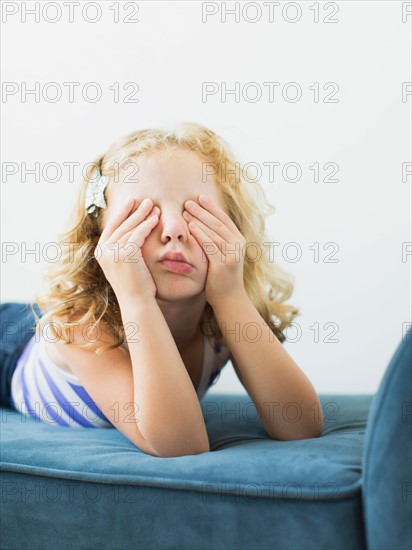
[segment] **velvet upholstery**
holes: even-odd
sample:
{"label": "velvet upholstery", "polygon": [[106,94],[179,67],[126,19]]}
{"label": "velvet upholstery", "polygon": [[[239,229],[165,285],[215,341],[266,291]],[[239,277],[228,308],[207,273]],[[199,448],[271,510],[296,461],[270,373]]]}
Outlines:
{"label": "velvet upholstery", "polygon": [[175,458],[157,458],[142,452],[116,429],[76,429],[47,425],[7,408],[1,408],[1,549],[19,548],[42,549],[218,549],[280,549],[405,550],[411,548],[410,513],[411,495],[403,502],[401,488],[407,491],[411,481],[411,437],[410,349],[406,340],[399,345],[376,395],[320,395],[325,424],[321,437],[297,441],[275,441],[268,438],[249,395],[207,393],[201,403],[211,446],[211,453]]}
{"label": "velvet upholstery", "polygon": [[366,533],[369,547],[377,550],[391,548],[402,550],[410,550],[412,546],[412,330],[408,331],[390,362],[371,407],[365,438],[363,463],[364,469],[363,503],[366,517]]}
{"label": "velvet upholstery", "polygon": [[267,435],[248,395],[205,395],[202,407],[212,449],[210,453],[176,458],[157,458],[140,451],[116,429],[74,429],[48,425],[9,409],[2,408],[2,518],[3,548],[23,548],[54,549],[59,546],[65,548],[205,548],[311,548],[365,549],[365,541],[361,494],[362,449],[371,396],[320,395],[325,417],[324,434],[318,438],[296,441],[273,441]]}

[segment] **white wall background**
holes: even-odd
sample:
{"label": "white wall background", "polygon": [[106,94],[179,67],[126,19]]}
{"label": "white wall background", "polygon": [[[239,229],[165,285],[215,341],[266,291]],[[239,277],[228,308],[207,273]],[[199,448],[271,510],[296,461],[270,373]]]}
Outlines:
{"label": "white wall background", "polygon": [[[283,344],[320,393],[375,393],[390,359],[411,319],[411,255],[402,258],[402,243],[411,242],[411,176],[402,179],[402,163],[411,163],[411,94],[402,99],[402,82],[411,82],[411,16],[402,18],[405,1],[303,2],[275,5],[273,22],[264,3],[239,3],[240,19],[222,13],[236,7],[234,2],[152,2],[100,2],[101,18],[93,24],[97,11],[89,1],[74,7],[74,22],[69,22],[69,8],[62,3],[39,2],[38,21],[24,10],[35,9],[35,2],[2,2],[2,80],[17,91],[13,95],[2,94],[2,186],[1,227],[3,247],[1,301],[30,301],[42,286],[41,272],[47,265],[42,253],[46,244],[55,241],[72,206],[80,174],[76,168],[74,183],[63,163],[73,162],[84,166],[125,133],[146,127],[169,126],[183,120],[196,121],[210,127],[229,142],[242,163],[280,162],[273,182],[263,169],[261,183],[269,199],[278,211],[268,219],[269,234],[283,246],[296,241],[303,256],[293,263],[277,249],[276,260],[294,277],[295,291],[289,302],[301,308],[299,339]],[[233,95],[202,98],[202,82],[216,82],[220,89],[255,82],[261,87],[262,97],[259,102],[235,101]],[[244,392],[231,365],[227,365],[213,392]],[[51,161],[62,165],[62,177],[55,182],[46,181],[56,175],[52,169],[38,180],[30,173],[23,179],[24,164],[33,169],[37,161],[42,169]],[[86,83],[97,82],[103,92],[100,102],[86,102],[80,91]],[[297,162],[302,170],[302,178],[294,183],[283,179],[281,168],[289,162]],[[282,88],[293,81],[303,90],[301,100],[293,103],[282,98]],[[58,82],[63,97],[54,104],[41,96],[48,82]],[[137,103],[125,103],[124,83],[138,83]],[[329,172],[322,168],[329,161],[339,166],[335,184],[323,180]],[[337,83],[336,104],[323,101],[333,88],[322,89],[327,82]],[[324,261],[333,248],[322,248],[329,242],[338,244],[337,264]],[[32,89],[39,82],[40,100],[22,92],[24,85]],[[78,82],[73,104],[63,82]],[[263,82],[278,82],[273,103]],[[5,243],[16,243],[16,255],[4,255]],[[111,86],[117,82],[120,87],[120,102],[114,102]],[[320,181],[315,183],[310,165],[320,164]],[[336,324],[335,343],[326,342],[332,331],[325,323]],[[319,82],[320,100],[316,103],[311,86]],[[319,243],[320,261],[314,261],[313,243]],[[23,246],[33,250],[38,242],[39,254],[25,255]],[[205,8],[217,14],[201,18]],[[112,6],[119,10],[119,22],[114,22],[115,12]],[[319,339],[315,339],[314,325],[319,325]],[[7,173],[11,166],[17,167],[15,176]],[[139,22],[125,23],[128,14]],[[319,9],[319,23],[314,18],[316,4]],[[259,8],[263,15],[252,24]],[[292,341],[297,333],[291,329],[289,336]],[[328,15],[338,22],[326,23]]]}

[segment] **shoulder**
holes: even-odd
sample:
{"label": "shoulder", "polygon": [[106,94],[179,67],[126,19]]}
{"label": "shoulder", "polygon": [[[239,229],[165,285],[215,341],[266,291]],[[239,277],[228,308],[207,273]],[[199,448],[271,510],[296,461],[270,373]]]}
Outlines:
{"label": "shoulder", "polygon": [[[83,346],[87,344],[94,344],[87,349],[94,352],[97,348],[115,343],[115,339],[113,334],[109,327],[103,322],[97,323],[95,327],[91,321],[81,321],[83,316],[80,312],[68,318],[67,316],[61,317],[54,316],[52,321],[59,335],[65,334],[69,339],[71,343],[77,346]],[[61,350],[65,343],[63,338],[60,338],[58,342],[60,345],[58,346]]]}

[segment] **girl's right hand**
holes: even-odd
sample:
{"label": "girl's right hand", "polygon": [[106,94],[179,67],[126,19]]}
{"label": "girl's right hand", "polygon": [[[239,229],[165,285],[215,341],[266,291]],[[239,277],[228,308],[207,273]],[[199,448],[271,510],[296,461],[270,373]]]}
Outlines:
{"label": "girl's right hand", "polygon": [[157,206],[152,209],[153,203],[149,198],[142,201],[136,211],[130,214],[135,202],[130,197],[120,211],[111,218],[107,223],[97,243],[94,255],[112,288],[120,304],[122,300],[128,300],[140,297],[155,297],[157,289],[152,276],[142,256],[141,249],[147,237],[158,222],[160,210]]}

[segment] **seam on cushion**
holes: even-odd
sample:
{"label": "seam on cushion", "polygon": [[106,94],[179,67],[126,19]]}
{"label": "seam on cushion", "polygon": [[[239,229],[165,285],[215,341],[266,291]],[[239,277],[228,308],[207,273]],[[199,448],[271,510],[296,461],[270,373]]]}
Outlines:
{"label": "seam on cushion", "polygon": [[[145,486],[166,489],[196,491],[204,492],[204,483],[216,484],[216,491],[210,490],[211,493],[222,494],[221,481],[191,480],[172,478],[168,477],[160,478],[145,476],[134,476],[134,479],[123,479],[117,475],[114,479],[108,479],[108,474],[98,474],[79,472],[71,472],[63,470],[47,470],[37,467],[26,465],[17,468],[14,464],[0,463],[0,471],[31,475],[41,477],[60,479],[66,479],[79,482],[91,482],[112,485],[116,485],[121,484],[135,486]],[[358,478],[355,482],[340,489],[337,497],[333,498],[329,497],[325,498],[320,494],[315,499],[313,496],[313,489],[306,492],[302,492],[297,501],[324,502],[334,502],[356,498],[362,491],[362,478]],[[261,490],[260,497],[269,500],[288,500],[284,498],[284,489],[280,488],[279,490],[273,489],[269,496]],[[246,482],[239,484],[239,488],[250,487],[250,482]],[[225,482],[230,486],[234,485],[237,482]]]}

